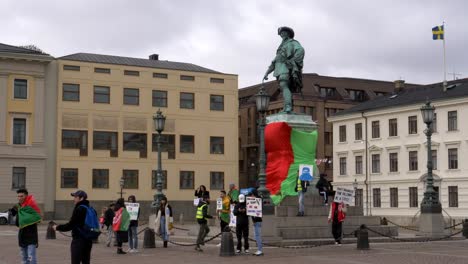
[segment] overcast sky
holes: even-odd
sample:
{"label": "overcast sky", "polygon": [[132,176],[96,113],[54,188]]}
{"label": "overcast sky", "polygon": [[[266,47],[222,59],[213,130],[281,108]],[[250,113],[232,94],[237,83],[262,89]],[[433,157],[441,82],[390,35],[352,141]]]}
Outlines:
{"label": "overcast sky", "polygon": [[[293,1],[225,0],[146,0],[78,0],[74,1],[1,0],[0,43],[15,45],[33,44],[55,57],[82,52],[145,58],[152,53],[159,54],[161,60],[188,62],[226,73],[239,74],[239,88],[259,83],[272,59],[281,40],[277,33],[278,26],[290,26],[295,30],[296,38],[306,49],[304,72],[330,76],[362,78],[392,81],[400,78],[412,83],[431,83],[443,80],[443,42],[432,40],[431,28],[446,21],[446,40],[447,72],[460,74],[458,78],[468,78],[468,1],[409,1],[405,0],[379,1],[372,0],[362,1],[327,1],[297,0]],[[452,80],[454,75],[448,74],[447,79]]]}

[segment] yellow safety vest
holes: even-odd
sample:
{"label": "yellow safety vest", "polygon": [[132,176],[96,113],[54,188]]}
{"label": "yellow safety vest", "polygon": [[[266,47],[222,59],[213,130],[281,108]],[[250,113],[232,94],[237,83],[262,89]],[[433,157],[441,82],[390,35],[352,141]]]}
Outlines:
{"label": "yellow safety vest", "polygon": [[197,220],[200,219],[204,219],[203,212],[203,208],[207,206],[207,204],[205,204],[197,208],[196,218]]}
{"label": "yellow safety vest", "polygon": [[302,187],[300,178],[298,176],[297,181],[297,192],[298,192],[302,191]]}

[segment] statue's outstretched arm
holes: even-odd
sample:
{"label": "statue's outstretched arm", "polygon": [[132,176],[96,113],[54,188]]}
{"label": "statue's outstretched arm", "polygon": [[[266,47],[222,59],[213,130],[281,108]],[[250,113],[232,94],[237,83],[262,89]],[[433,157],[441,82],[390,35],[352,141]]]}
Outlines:
{"label": "statue's outstretched arm", "polygon": [[264,76],[263,80],[268,80],[268,75],[272,72],[274,71],[275,65],[275,61],[272,61],[271,65],[268,68]]}

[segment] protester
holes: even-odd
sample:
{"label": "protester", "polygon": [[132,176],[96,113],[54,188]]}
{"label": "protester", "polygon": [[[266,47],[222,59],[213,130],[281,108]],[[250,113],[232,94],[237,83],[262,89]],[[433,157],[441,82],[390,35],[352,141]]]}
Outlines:
{"label": "protester", "polygon": [[41,222],[40,210],[37,204],[32,195],[29,195],[27,189],[17,189],[17,194],[18,204],[13,207],[10,211],[13,216],[17,215],[16,220],[16,224],[19,228],[18,235],[18,242],[20,249],[22,259],[22,263],[27,264],[37,264],[36,250],[38,247],[38,238],[37,223]]}
{"label": "protester", "polygon": [[239,191],[236,187],[234,183],[231,183],[229,186],[229,191],[227,195],[228,195],[231,204],[234,204],[238,202],[239,192]]}
{"label": "protester", "polygon": [[328,218],[328,222],[333,224],[332,225],[332,234],[335,240],[335,244],[341,245],[342,241],[342,224],[345,220],[346,214],[347,209],[345,204],[344,203],[332,202]]}
{"label": "protester", "polygon": [[[305,214],[304,201],[305,193],[307,192],[307,188],[310,184],[310,182],[312,179],[309,172],[311,170],[307,167],[304,167],[301,175],[299,175],[299,170],[298,172],[297,181],[296,179],[297,184],[296,185],[295,190],[298,194],[298,202],[299,206],[297,216],[304,216]],[[311,177],[307,177],[304,175],[307,175]]]}
{"label": "protester", "polygon": [[71,217],[68,223],[61,225],[54,225],[53,227],[55,230],[63,232],[72,231],[71,254],[71,263],[74,264],[80,264],[78,263],[89,264],[90,263],[92,246],[92,239],[86,238],[81,230],[83,230],[88,210],[90,206],[86,192],[78,190],[70,195],[73,197],[75,206]]}
{"label": "protester", "polygon": [[209,191],[207,191],[206,186],[202,185],[200,185],[198,189],[195,190],[195,192],[194,196],[198,197],[199,198],[204,198],[202,197],[207,196],[209,199],[210,197]]}
{"label": "protester", "polygon": [[117,254],[126,254],[126,252],[122,250],[122,244],[128,242],[128,231],[130,223],[130,216],[125,206],[124,198],[119,198],[115,204],[114,208],[115,212],[115,216],[113,220],[113,231],[115,232],[117,241]]}
{"label": "protester", "polygon": [[[264,254],[263,251],[263,247],[261,231],[262,225],[262,217],[252,216],[252,220],[254,225],[254,234],[257,246],[257,251],[253,254],[256,256],[261,256]],[[256,189],[251,193],[250,197],[260,198]]]}
{"label": "protester", "polygon": [[230,200],[227,196],[225,191],[221,189],[220,193],[220,197],[222,200],[222,209],[220,210],[218,210],[219,215],[221,232],[225,231],[225,228],[229,225],[230,219]]}
{"label": "protester", "polygon": [[205,238],[210,231],[206,218],[213,218],[212,216],[208,214],[208,206],[210,202],[209,197],[207,196],[203,196],[197,207],[196,218],[198,223],[200,227],[197,239],[195,250],[199,251],[203,251],[200,246],[200,245],[204,245],[204,242]]}
{"label": "protester", "polygon": [[324,174],[320,174],[320,177],[316,185],[316,187],[318,190],[320,195],[322,195],[324,200],[324,205],[328,205],[328,195],[331,190],[331,186],[327,179],[326,179]]}
{"label": "protester", "polygon": [[157,232],[156,233],[161,236],[163,240],[163,244],[164,248],[167,248],[168,244],[169,236],[170,232],[173,228],[173,216],[172,207],[168,204],[166,196],[161,199],[161,201],[160,205],[155,222],[155,227],[157,228]]}
{"label": "protester", "polygon": [[248,240],[249,230],[249,220],[247,215],[246,204],[246,199],[244,194],[240,194],[238,198],[239,198],[238,202],[234,208],[233,213],[236,217],[236,227],[237,245],[237,249],[236,253],[241,253],[242,245],[242,238],[244,238],[244,252],[249,254],[249,244]]}
{"label": "protester", "polygon": [[[135,220],[130,220],[130,224],[129,227],[128,232],[129,238],[128,236],[129,244],[129,253],[137,253],[138,251],[138,221],[140,213],[140,210],[138,210],[137,219]],[[136,203],[136,199],[135,195],[130,195],[128,198],[128,202],[131,203]]]}
{"label": "protester", "polygon": [[113,231],[112,227],[113,219],[115,215],[114,210],[114,203],[111,203],[107,209],[104,214],[104,224],[106,227],[107,233],[107,237],[106,246],[109,248],[112,242]]}

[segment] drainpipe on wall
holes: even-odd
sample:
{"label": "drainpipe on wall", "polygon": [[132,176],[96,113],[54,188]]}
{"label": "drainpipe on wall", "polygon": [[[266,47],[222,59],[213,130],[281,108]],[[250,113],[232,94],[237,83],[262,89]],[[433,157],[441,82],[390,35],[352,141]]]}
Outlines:
{"label": "drainpipe on wall", "polygon": [[366,119],[365,120],[365,129],[364,127],[365,135],[365,150],[366,170],[365,186],[366,190],[366,215],[372,215],[371,210],[369,198],[369,168],[368,163],[369,165],[368,158],[368,123],[367,118],[368,117],[364,116],[364,112],[361,112],[362,118]]}

